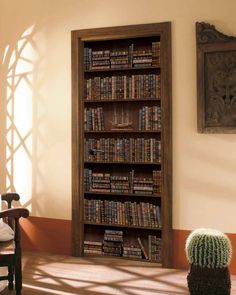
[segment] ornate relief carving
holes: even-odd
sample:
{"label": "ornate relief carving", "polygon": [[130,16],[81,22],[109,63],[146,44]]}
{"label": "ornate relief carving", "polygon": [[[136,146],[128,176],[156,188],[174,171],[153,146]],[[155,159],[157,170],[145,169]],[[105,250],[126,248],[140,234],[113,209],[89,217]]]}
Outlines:
{"label": "ornate relief carving", "polygon": [[206,70],[205,68],[207,86],[205,96],[206,111],[205,116],[207,126],[219,126],[228,127],[236,125],[236,51],[229,51],[227,52],[215,52],[206,54],[206,61],[205,59]]}
{"label": "ornate relief carving", "polygon": [[203,22],[197,22],[196,25],[196,30],[197,42],[200,43],[207,43],[222,42],[226,42],[234,40],[236,40],[236,37],[230,36],[228,36],[216,30],[214,25],[210,25],[210,24]]}
{"label": "ornate relief carving", "polygon": [[236,37],[226,35],[216,30],[214,26],[200,21],[196,26],[197,54],[198,103],[198,131],[206,133],[236,133]]}

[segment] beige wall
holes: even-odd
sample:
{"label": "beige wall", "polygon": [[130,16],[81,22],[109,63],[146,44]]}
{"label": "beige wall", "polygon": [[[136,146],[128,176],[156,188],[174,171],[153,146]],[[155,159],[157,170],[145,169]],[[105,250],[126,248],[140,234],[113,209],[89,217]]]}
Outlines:
{"label": "beige wall", "polygon": [[[204,21],[214,24],[217,28],[227,34],[236,35],[235,0],[94,0],[0,0],[0,53],[1,61],[0,80],[1,106],[0,131],[4,135],[1,139],[0,148],[1,155],[5,155],[6,140],[11,148],[3,159],[3,168],[7,163],[7,170],[1,168],[0,177],[1,190],[8,188],[15,189],[23,195],[22,203],[27,204],[32,211],[33,216],[49,217],[63,219],[71,219],[71,72],[70,31],[78,29],[168,21],[172,21],[173,88],[173,228],[178,229],[190,229],[198,227],[213,227],[228,232],[236,232],[235,212],[236,201],[236,135],[198,134],[196,124],[196,66],[195,21]],[[6,172],[9,172],[9,180],[6,184]],[[5,129],[6,122],[9,129],[6,135]],[[5,50],[8,45],[8,51],[3,59]]]}

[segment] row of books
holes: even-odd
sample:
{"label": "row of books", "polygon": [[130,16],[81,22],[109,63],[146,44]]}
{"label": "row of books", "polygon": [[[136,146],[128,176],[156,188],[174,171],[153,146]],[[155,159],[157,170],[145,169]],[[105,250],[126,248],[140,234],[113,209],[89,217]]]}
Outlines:
{"label": "row of books", "polygon": [[148,256],[150,260],[155,261],[159,263],[161,263],[161,258],[162,246],[162,242],[161,238],[156,237],[158,236],[153,235],[149,235],[148,238]]}
{"label": "row of books", "polygon": [[85,161],[123,162],[150,162],[152,163],[161,161],[161,142],[154,138],[144,139],[146,138],[101,138],[99,139],[91,138],[84,141],[84,157]]}
{"label": "row of books", "polygon": [[161,108],[157,106],[150,106],[152,107],[147,106],[143,106],[139,111],[139,124],[138,126],[139,130],[160,130],[161,128]]}
{"label": "row of books", "polygon": [[152,65],[155,66],[160,66],[160,62],[161,54],[160,50],[161,44],[158,40],[158,42],[152,42]]}
{"label": "row of books", "polygon": [[131,226],[161,228],[161,220],[160,207],[154,204],[146,202],[136,202],[126,201],[124,202],[118,201],[102,200],[96,199],[84,199],[84,218],[86,222],[106,224],[110,224]]}
{"label": "row of books", "polygon": [[84,96],[86,100],[99,100],[128,99],[160,99],[161,95],[160,92],[160,75],[156,74],[146,74],[142,75],[122,76],[99,77],[96,77],[85,80],[84,90],[85,92]]}
{"label": "row of books", "polygon": [[133,194],[151,195],[155,195],[161,193],[161,171],[157,170],[152,170],[152,177],[143,177],[134,175],[134,170],[130,170],[129,175],[124,176],[122,175],[113,175],[109,173],[94,173],[91,169],[85,168],[84,171],[84,188],[85,192],[97,192]]}
{"label": "row of books", "polygon": [[[161,128],[161,108],[157,106],[143,106],[138,112],[138,128],[140,131],[144,130],[148,131],[149,130],[154,130],[159,131]],[[104,131],[105,129],[103,107],[87,108],[85,106],[84,111],[84,130],[87,131]],[[113,117],[117,120],[122,117],[124,110],[122,109],[121,108],[121,112],[115,108]],[[128,110],[126,110],[126,115],[129,115]],[[116,126],[115,122],[114,125]]]}
{"label": "row of books", "polygon": [[137,240],[129,243],[124,241],[123,231],[117,230],[105,230],[102,242],[100,241],[84,240],[84,254],[90,254],[101,255],[122,257],[138,259],[142,259],[142,258],[160,263],[161,263],[161,255],[162,243],[161,239],[154,235],[148,235],[147,240],[147,248],[145,247],[143,242],[140,237],[137,237]]}
{"label": "row of books", "polygon": [[84,64],[85,70],[96,70],[117,69],[137,67],[158,66],[160,65],[160,42],[152,42],[148,48],[135,48],[133,43],[125,48],[116,49],[94,50],[91,48],[84,48]]}
{"label": "row of books", "polygon": [[104,126],[104,121],[103,108],[101,107],[98,107],[94,108],[84,108],[84,130],[87,131],[102,131],[105,129]]}

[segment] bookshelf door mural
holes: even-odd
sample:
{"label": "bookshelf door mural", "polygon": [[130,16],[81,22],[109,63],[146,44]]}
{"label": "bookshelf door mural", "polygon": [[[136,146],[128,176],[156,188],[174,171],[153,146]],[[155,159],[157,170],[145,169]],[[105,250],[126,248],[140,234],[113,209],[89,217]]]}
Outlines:
{"label": "bookshelf door mural", "polygon": [[[79,68],[78,76],[74,76],[73,85],[80,85],[79,89],[73,88],[73,105],[78,107],[81,120],[77,112],[73,112],[73,119],[78,129],[73,136],[77,164],[73,172],[73,207],[80,206],[81,219],[76,212],[73,219],[74,229],[74,255],[102,255],[154,261],[166,267],[171,265],[171,184],[172,180],[171,161],[171,126],[170,67],[168,58],[170,53],[170,23],[157,24],[125,27],[126,34],[121,38],[119,33],[123,28],[96,29],[96,32],[90,31],[76,31],[71,34],[74,46],[72,52],[72,72]],[[80,62],[82,67],[77,67],[76,62]],[[137,31],[141,32],[137,37]],[[78,160],[78,149],[80,156]]]}

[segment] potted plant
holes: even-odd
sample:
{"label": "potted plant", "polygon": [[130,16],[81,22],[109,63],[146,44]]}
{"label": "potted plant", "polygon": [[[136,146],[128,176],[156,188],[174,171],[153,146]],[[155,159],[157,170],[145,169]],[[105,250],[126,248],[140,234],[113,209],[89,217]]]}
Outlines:
{"label": "potted plant", "polygon": [[228,267],[232,256],[232,247],[229,238],[223,233],[217,230],[201,228],[193,231],[188,237],[186,241],[186,246],[185,248],[187,259],[190,265],[190,269],[187,278],[189,291],[191,295],[230,295],[231,284],[230,275]]}

